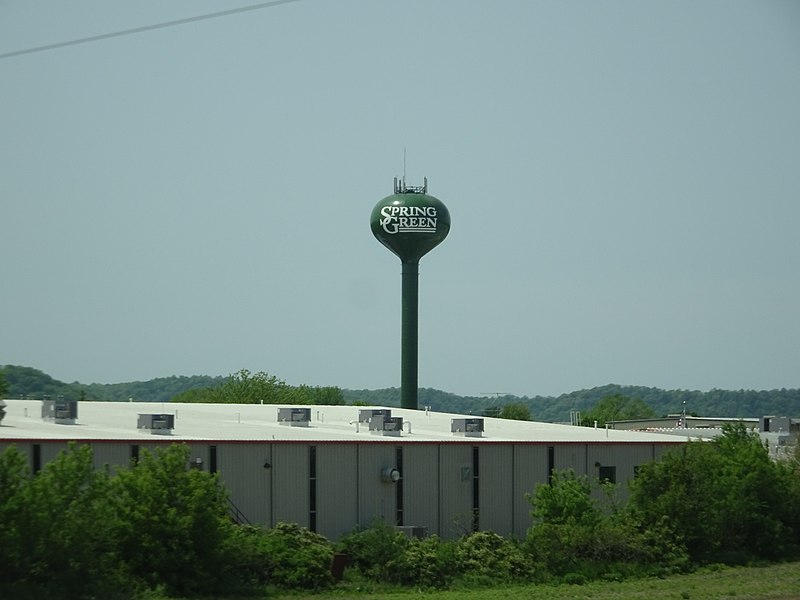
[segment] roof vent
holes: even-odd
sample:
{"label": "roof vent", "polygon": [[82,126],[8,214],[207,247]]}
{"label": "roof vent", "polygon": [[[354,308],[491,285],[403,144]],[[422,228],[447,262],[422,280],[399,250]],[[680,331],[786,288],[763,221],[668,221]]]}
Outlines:
{"label": "roof vent", "polygon": [[376,416],[382,416],[387,418],[391,417],[391,409],[360,409],[359,412],[359,419],[358,419],[360,423],[369,423],[372,418]]}
{"label": "roof vent", "polygon": [[403,417],[394,417],[382,415],[375,415],[369,421],[369,429],[371,433],[379,435],[400,436],[403,429]]}
{"label": "roof vent", "polygon": [[278,422],[282,425],[305,427],[310,426],[311,416],[311,408],[278,408]]}
{"label": "roof vent", "polygon": [[484,430],[484,418],[453,418],[451,421],[451,431],[456,435],[462,435],[468,437],[481,437]]}
{"label": "roof vent", "polygon": [[55,400],[49,399],[42,400],[42,420],[51,421],[57,424],[75,425],[78,411],[77,408],[78,400],[67,400],[60,398]]}
{"label": "roof vent", "polygon": [[142,429],[150,429],[152,434],[163,435],[171,435],[174,428],[174,415],[170,414],[138,414],[137,428]]}

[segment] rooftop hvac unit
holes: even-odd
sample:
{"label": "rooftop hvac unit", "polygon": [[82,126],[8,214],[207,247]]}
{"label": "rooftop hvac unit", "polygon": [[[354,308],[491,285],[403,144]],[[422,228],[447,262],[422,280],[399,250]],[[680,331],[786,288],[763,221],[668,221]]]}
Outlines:
{"label": "rooftop hvac unit", "polygon": [[67,424],[71,425],[76,423],[77,415],[78,411],[77,407],[78,403],[76,400],[52,399],[46,399],[42,401],[42,418],[48,421],[52,421],[57,424]]}
{"label": "rooftop hvac unit", "polygon": [[0,400],[0,421],[1,423],[5,415],[5,408],[7,405],[4,400]]}
{"label": "rooftop hvac unit", "polygon": [[763,416],[760,420],[760,432],[789,432],[791,429],[791,419],[787,417]]}
{"label": "rooftop hvac unit", "polygon": [[359,419],[358,419],[360,423],[369,423],[372,418],[378,416],[382,416],[387,418],[391,417],[391,409],[360,409],[359,412]]}
{"label": "rooftop hvac unit", "polygon": [[138,414],[137,428],[142,429],[149,429],[152,434],[163,435],[171,435],[174,425],[174,415],[170,414]]}
{"label": "rooftop hvac unit", "polygon": [[284,425],[306,427],[310,426],[311,416],[311,408],[278,408],[278,420],[279,424]]}
{"label": "rooftop hvac unit", "polygon": [[468,437],[481,437],[484,430],[484,418],[453,418],[451,421],[451,432],[457,435],[462,435]]}
{"label": "rooftop hvac unit", "polygon": [[369,429],[372,434],[383,435],[400,436],[403,429],[403,417],[389,417],[382,415],[375,415],[369,421]]}

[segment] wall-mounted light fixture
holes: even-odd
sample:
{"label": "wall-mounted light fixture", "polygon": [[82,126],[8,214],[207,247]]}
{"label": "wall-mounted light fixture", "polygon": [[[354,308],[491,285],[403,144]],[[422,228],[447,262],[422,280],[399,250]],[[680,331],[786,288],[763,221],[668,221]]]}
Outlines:
{"label": "wall-mounted light fixture", "polygon": [[396,468],[391,467],[387,467],[382,470],[381,474],[381,478],[383,482],[390,483],[397,483],[401,479],[401,475],[400,471]]}
{"label": "wall-mounted light fixture", "polygon": [[268,469],[272,468],[272,467],[271,463],[267,460],[266,462],[265,460],[263,467],[264,469]]}

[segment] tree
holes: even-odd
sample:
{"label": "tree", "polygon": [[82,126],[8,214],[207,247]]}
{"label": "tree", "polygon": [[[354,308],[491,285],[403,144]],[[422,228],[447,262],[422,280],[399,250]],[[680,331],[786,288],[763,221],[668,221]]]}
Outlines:
{"label": "tree", "polygon": [[606,423],[613,421],[651,418],[657,415],[650,406],[638,398],[631,398],[618,393],[603,397],[593,408],[583,415],[581,421],[581,425],[592,427],[596,422],[599,427],[605,427]]}
{"label": "tree", "polygon": [[25,457],[13,447],[0,456],[0,581],[12,585],[8,591],[10,596],[28,594],[52,598],[105,597],[124,597],[123,589],[128,582],[124,563],[119,561],[111,531],[114,519],[110,511],[109,479],[105,471],[94,470],[91,448],[72,443],[32,478],[28,474]]}
{"label": "tree", "polygon": [[137,466],[119,472],[112,483],[117,541],[121,558],[135,576],[153,587],[164,583],[172,593],[183,594],[210,591],[220,580],[222,567],[230,562],[225,553],[231,550],[226,542],[232,537],[233,524],[228,516],[227,495],[215,476],[203,471],[189,468],[189,446],[172,445],[152,453],[143,450]]}
{"label": "tree", "polygon": [[4,371],[0,368],[0,399],[5,398],[8,393],[8,384],[5,378]]}
{"label": "tree", "polygon": [[230,375],[220,386],[188,389],[174,396],[172,402],[230,403],[235,404],[249,404],[342,405],[346,403],[341,388],[330,386],[323,387],[303,385],[291,386],[274,376],[263,372],[251,373],[247,368]]}
{"label": "tree", "polygon": [[749,432],[742,422],[724,427],[722,436],[710,442],[693,441],[666,455],[661,461],[642,466],[632,486],[631,503],[632,515],[646,527],[657,527],[666,522],[673,528],[678,539],[685,544],[693,560],[701,562],[741,562],[752,558],[775,559],[791,555],[800,551],[800,524],[797,474],[791,464],[773,461],[757,433]]}
{"label": "tree", "polygon": [[587,476],[579,476],[571,471],[554,471],[550,483],[537,485],[535,493],[529,496],[529,500],[532,506],[531,514],[535,523],[544,523],[556,525],[571,524],[594,526],[601,516],[591,495],[591,487]]}
{"label": "tree", "polygon": [[218,398],[216,388],[192,388],[179,393],[172,397],[170,401],[178,403],[210,403],[217,402]]}
{"label": "tree", "polygon": [[[550,484],[537,484],[534,494],[528,496],[532,509],[533,525],[529,530],[525,544],[537,568],[552,576],[576,576],[575,582],[585,579],[594,579],[610,574],[617,576],[659,574],[683,571],[687,565],[687,556],[684,549],[664,533],[664,528],[642,529],[629,512],[616,506],[612,498],[617,486],[590,480],[587,476],[579,476],[571,471],[554,471]],[[602,494],[593,493],[599,487]],[[606,499],[602,504],[598,497]]]}
{"label": "tree", "polygon": [[503,419],[530,421],[532,418],[529,407],[527,405],[520,403],[511,403],[503,406],[497,416]]}

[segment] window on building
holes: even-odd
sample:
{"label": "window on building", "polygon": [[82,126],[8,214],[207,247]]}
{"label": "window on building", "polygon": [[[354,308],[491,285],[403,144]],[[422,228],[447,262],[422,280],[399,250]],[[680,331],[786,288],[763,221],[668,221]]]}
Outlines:
{"label": "window on building", "polygon": [[400,474],[400,478],[395,482],[396,502],[396,525],[401,526],[404,524],[403,481],[403,449],[401,445],[396,448],[396,455],[395,460],[396,468]]}
{"label": "window on building", "polygon": [[601,482],[605,482],[615,484],[616,482],[616,466],[600,466],[599,469],[598,477]]}
{"label": "window on building", "polygon": [[472,531],[478,531],[480,526],[480,504],[479,489],[480,491],[479,478],[480,473],[479,464],[479,447],[475,445],[472,449],[472,475],[473,497],[473,514]]}
{"label": "window on building", "polygon": [[310,446],[309,449],[309,529],[315,533],[317,529],[317,484],[316,477],[317,467],[317,446]]}
{"label": "window on building", "polygon": [[139,449],[139,445],[131,445],[130,450],[130,456],[131,462],[135,464],[138,463],[140,450]]}
{"label": "window on building", "polygon": [[212,475],[217,472],[217,446],[212,444],[209,448],[209,471]]}
{"label": "window on building", "polygon": [[42,469],[41,454],[41,444],[33,444],[32,449],[32,470],[34,474],[38,473]]}

